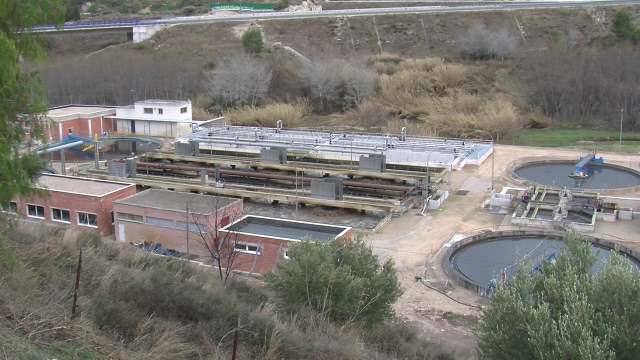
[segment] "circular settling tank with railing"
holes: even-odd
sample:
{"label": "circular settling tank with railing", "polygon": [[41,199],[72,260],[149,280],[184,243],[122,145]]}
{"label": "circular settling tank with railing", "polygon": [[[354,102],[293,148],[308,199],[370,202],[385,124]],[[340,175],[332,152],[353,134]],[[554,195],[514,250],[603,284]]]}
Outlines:
{"label": "circular settling tank with railing", "polygon": [[589,163],[580,170],[585,175],[581,178],[570,177],[569,175],[575,173],[576,161],[568,160],[539,160],[515,164],[510,167],[510,175],[516,182],[529,185],[541,185],[562,188],[566,187],[575,189],[594,190],[600,192],[610,193],[622,191],[634,191],[640,189],[640,172],[624,166],[602,163]]}
{"label": "circular settling tank with railing", "polygon": [[[459,284],[467,288],[474,289],[478,292],[483,292],[490,282],[494,279],[508,278],[514,274],[517,260],[526,256],[531,260],[532,270],[547,260],[551,260],[566,246],[562,240],[564,232],[548,231],[516,230],[484,233],[469,237],[455,243],[448,250],[443,260],[443,267],[446,273]],[[610,255],[610,250],[617,245],[613,242],[593,237],[585,236],[586,240],[592,243],[592,252],[597,255],[597,260],[593,267],[595,272],[601,265]],[[636,266],[640,268],[640,253],[623,246],[619,246],[619,252],[625,256]]]}

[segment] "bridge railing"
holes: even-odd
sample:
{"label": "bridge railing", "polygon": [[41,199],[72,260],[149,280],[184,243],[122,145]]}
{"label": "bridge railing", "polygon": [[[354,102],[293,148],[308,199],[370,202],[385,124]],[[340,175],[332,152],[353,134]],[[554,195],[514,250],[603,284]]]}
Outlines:
{"label": "bridge railing", "polygon": [[[123,27],[147,24],[154,21],[160,20],[163,18],[158,17],[156,18],[130,19],[97,20],[93,21],[67,22],[62,25],[62,30],[80,29],[91,28],[116,27]],[[32,27],[32,31],[40,31],[55,30],[56,26],[50,22],[46,24]]]}

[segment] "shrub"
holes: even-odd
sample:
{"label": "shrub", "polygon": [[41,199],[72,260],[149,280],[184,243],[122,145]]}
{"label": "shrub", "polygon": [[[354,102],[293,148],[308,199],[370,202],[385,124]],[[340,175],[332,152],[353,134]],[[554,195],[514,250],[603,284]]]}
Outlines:
{"label": "shrub", "polygon": [[334,239],[327,243],[312,242],[307,240],[299,243],[291,244],[288,251],[290,260],[285,262],[278,262],[276,273],[269,271],[264,274],[266,282],[272,285],[282,303],[302,307],[309,307],[326,314],[334,321],[348,324],[358,320],[370,324],[379,323],[394,316],[392,305],[402,295],[393,259],[388,259],[382,265],[366,241],[359,237],[348,240]]}
{"label": "shrub", "polygon": [[242,43],[247,51],[253,53],[257,53],[261,52],[264,45],[264,42],[262,32],[260,28],[253,26],[244,31],[242,38]]}
{"label": "shrub", "polygon": [[191,6],[188,6],[183,9],[183,14],[189,16],[195,14],[197,9],[195,7]]}
{"label": "shrub", "polygon": [[254,125],[275,127],[278,120],[282,120],[284,127],[294,127],[300,124],[312,111],[312,107],[307,99],[298,99],[291,104],[275,103],[266,105],[261,107],[247,106],[229,111],[225,115],[228,121],[235,125]]}

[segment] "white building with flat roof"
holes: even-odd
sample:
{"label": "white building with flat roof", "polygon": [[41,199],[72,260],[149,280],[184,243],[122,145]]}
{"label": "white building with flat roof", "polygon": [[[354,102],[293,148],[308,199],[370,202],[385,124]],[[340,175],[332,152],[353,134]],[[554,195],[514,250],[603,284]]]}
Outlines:
{"label": "white building with flat roof", "polygon": [[108,117],[117,120],[117,129],[119,133],[126,134],[138,134],[152,136],[169,136],[173,137],[192,133],[192,108],[191,101],[175,100],[161,100],[151,99],[149,100],[137,101],[132,105],[120,107],[116,109],[116,115]]}

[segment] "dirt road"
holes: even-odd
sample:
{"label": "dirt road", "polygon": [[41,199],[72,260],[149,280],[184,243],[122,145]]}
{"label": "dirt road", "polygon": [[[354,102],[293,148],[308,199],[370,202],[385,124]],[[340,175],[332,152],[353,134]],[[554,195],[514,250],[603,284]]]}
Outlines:
{"label": "dirt road", "polygon": [[[471,291],[445,284],[447,279],[441,268],[440,260],[446,249],[444,245],[454,237],[467,236],[484,229],[507,229],[505,215],[494,215],[481,208],[482,202],[489,197],[491,187],[492,159],[488,158],[479,168],[456,171],[451,174],[451,192],[465,195],[452,195],[439,210],[429,212],[426,217],[420,215],[418,210],[413,210],[401,219],[389,223],[380,231],[367,237],[379,257],[391,256],[396,263],[405,293],[396,305],[396,313],[401,320],[413,323],[427,337],[455,352],[458,359],[475,359],[475,340],[470,329],[477,321],[478,310],[475,306],[488,304],[488,300]],[[495,145],[494,185],[498,191],[504,186],[512,185],[506,175],[508,166],[515,161],[530,158],[576,159],[580,154],[581,150]],[[640,171],[640,156],[629,154],[598,153],[605,157],[605,162],[629,167]],[[447,293],[461,304],[415,280],[422,278],[426,261],[427,263],[426,283]],[[622,196],[636,197],[640,194],[630,193]],[[441,184],[443,190],[447,184]]]}

